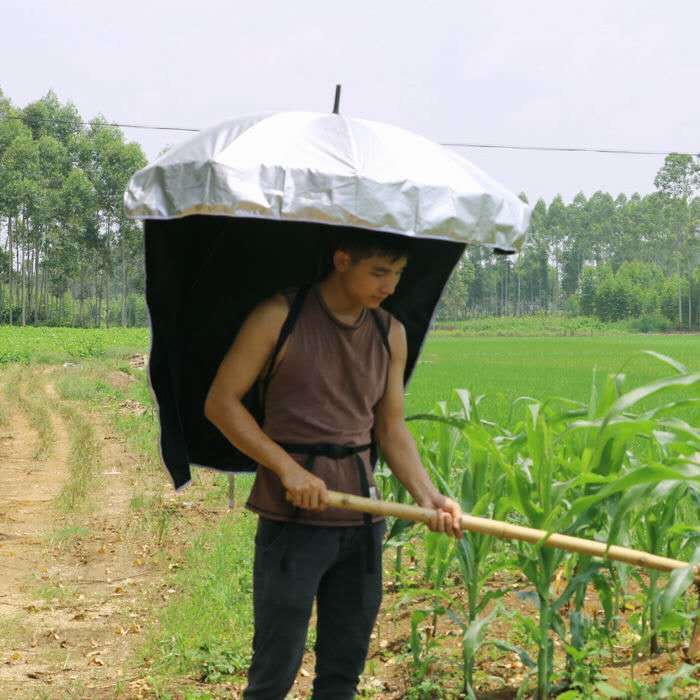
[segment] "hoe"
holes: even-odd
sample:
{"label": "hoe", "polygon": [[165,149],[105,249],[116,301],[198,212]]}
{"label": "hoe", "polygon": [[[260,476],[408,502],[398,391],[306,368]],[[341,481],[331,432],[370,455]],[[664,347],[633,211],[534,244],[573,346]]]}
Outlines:
{"label": "hoe", "polygon": [[[511,524],[499,521],[463,514],[461,520],[461,529],[480,533],[504,539],[513,539],[560,549],[576,553],[617,561],[635,566],[669,572],[690,566],[687,562],[664,557],[633,549],[531,528]],[[429,523],[435,512],[431,509],[418,506],[371,499],[329,490],[328,497],[330,506],[351,510],[395,517],[406,520]],[[691,661],[700,660],[700,615],[695,620],[688,656]],[[700,596],[700,564],[694,569],[696,590]]]}

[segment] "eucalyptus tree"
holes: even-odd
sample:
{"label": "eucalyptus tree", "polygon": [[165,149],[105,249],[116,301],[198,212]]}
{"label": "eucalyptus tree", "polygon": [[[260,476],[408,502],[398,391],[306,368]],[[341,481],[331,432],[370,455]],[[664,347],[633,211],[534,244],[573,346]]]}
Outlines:
{"label": "eucalyptus tree", "polygon": [[586,224],[587,214],[587,201],[584,193],[580,192],[574,198],[573,202],[568,208],[568,224],[567,243],[562,253],[562,291],[568,296],[574,294],[578,287],[579,278],[585,261],[590,258],[590,248],[588,232]]}
{"label": "eucalyptus tree", "polygon": [[[140,230],[123,216],[121,200],[128,178],[147,162],[138,144],[126,143],[121,131],[108,125],[102,116],[94,119],[86,129],[75,105],[62,103],[51,90],[46,96],[18,110],[0,93],[0,242],[6,262],[0,270],[0,295],[5,284],[8,294],[0,303],[6,310],[3,316],[12,323],[36,323],[54,320],[51,299],[57,301],[59,322],[64,324],[63,296],[68,290],[80,303],[77,323],[99,325],[110,322],[109,300],[118,295],[121,299],[121,323],[127,324],[127,300],[131,291],[143,292],[143,248]],[[88,298],[90,302],[89,316],[83,307]],[[103,315],[103,298],[107,308]]]}
{"label": "eucalyptus tree", "polygon": [[695,194],[700,192],[700,158],[688,155],[670,154],[665,159],[664,164],[655,178],[654,183],[660,193],[666,197],[668,217],[671,223],[672,243],[679,281],[678,290],[678,298],[679,326],[682,322],[682,291],[680,281],[681,276],[685,275],[688,284],[687,301],[687,316],[688,328],[692,329],[692,296],[693,278],[697,265],[695,257],[696,237],[698,221],[695,216],[695,208],[690,205]]}
{"label": "eucalyptus tree", "polygon": [[20,143],[25,145],[31,142],[31,132],[22,122],[14,118],[18,114],[5,98],[0,98],[0,108],[3,116],[12,118],[0,119],[0,226],[4,223],[6,230],[6,252],[8,263],[6,270],[6,276],[8,287],[8,320],[12,324],[15,305],[13,265],[12,261],[16,246],[16,237],[17,219],[20,207],[20,182],[22,175],[18,168],[24,160],[21,155]]}

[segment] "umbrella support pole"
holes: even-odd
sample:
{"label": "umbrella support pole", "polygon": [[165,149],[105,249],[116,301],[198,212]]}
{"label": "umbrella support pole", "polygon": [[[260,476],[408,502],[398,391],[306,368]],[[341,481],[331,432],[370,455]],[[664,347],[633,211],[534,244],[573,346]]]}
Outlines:
{"label": "umbrella support pole", "polygon": [[[612,560],[639,567],[648,568],[666,572],[688,567],[690,563],[628,548],[556,533],[549,533],[542,530],[514,525],[509,523],[463,514],[461,522],[461,529],[505,539],[513,539],[560,549],[589,556]],[[329,506],[369,513],[393,516],[398,518],[427,523],[434,517],[435,510],[416,506],[366,498],[328,490]],[[700,648],[700,631],[696,617],[696,623],[693,636],[696,646]],[[700,585],[700,564],[695,567],[695,583]]]}
{"label": "umbrella support pole", "polygon": [[232,472],[228,474],[228,508],[231,509],[234,507],[235,485],[235,473]]}

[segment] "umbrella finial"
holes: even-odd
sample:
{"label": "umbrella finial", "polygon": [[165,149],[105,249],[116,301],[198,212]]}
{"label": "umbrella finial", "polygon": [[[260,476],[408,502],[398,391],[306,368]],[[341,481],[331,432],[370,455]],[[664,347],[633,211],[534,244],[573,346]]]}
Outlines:
{"label": "umbrella finial", "polygon": [[339,114],[339,108],[341,89],[341,84],[336,84],[333,114]]}

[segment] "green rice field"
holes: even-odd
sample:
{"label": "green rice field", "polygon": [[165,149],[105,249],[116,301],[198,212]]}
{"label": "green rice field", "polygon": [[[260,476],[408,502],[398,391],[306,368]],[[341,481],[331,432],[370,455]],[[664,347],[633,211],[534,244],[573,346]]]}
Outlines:
{"label": "green rice field", "polygon": [[[430,410],[437,401],[448,399],[453,388],[466,388],[476,395],[485,394],[484,409],[499,423],[505,418],[514,398],[524,395],[540,398],[559,396],[586,402],[590,395],[594,369],[599,387],[607,374],[621,372],[627,375],[626,388],[633,388],[654,379],[675,373],[670,367],[643,352],[649,350],[672,357],[693,370],[700,368],[700,335],[653,335],[629,334],[620,336],[569,337],[432,337],[426,341],[415,372],[407,388],[406,409],[408,414]],[[681,416],[695,425],[700,423],[700,410],[694,409]]]}
{"label": "green rice field", "polygon": [[[659,335],[643,334],[533,337],[475,336],[447,337],[439,333],[427,338],[406,394],[406,414],[428,411],[439,401],[449,399],[453,388],[466,388],[476,395],[485,394],[483,410],[498,423],[506,418],[515,397],[526,395],[541,398],[557,396],[584,401],[589,398],[594,370],[599,387],[607,373],[620,372],[627,374],[626,388],[638,386],[652,379],[673,374],[672,369],[642,351],[649,350],[672,357],[693,370],[700,368],[700,335]],[[150,346],[150,333],[148,328],[86,329],[0,326],[0,365],[15,362],[77,362],[86,357],[115,356],[129,352],[147,352]],[[694,424],[700,424],[700,409],[688,409],[682,417]]]}

